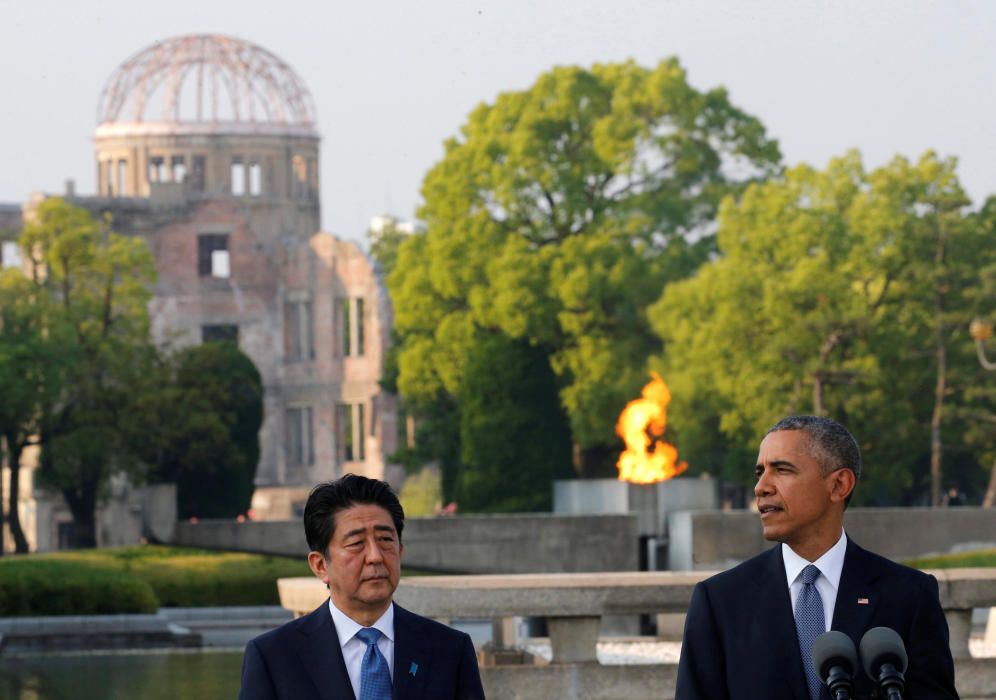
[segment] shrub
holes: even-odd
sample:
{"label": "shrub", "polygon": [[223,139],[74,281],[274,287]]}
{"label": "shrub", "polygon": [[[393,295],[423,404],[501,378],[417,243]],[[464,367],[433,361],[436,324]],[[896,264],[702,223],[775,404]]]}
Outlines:
{"label": "shrub", "polygon": [[154,613],[158,606],[157,598],[151,587],[138,577],[123,571],[69,561],[46,560],[36,556],[4,558],[0,563],[0,616],[81,615],[87,614]]}

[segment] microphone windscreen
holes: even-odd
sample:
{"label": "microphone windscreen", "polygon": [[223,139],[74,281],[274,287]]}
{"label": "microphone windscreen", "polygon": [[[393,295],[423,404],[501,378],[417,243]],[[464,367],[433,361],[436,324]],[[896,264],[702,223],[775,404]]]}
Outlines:
{"label": "microphone windscreen", "polygon": [[867,674],[874,679],[878,678],[878,671],[883,664],[891,664],[902,673],[906,672],[908,660],[904,644],[899,634],[893,629],[886,627],[876,627],[867,631],[859,643],[859,650],[863,666]]}
{"label": "microphone windscreen", "polygon": [[829,631],[817,637],[813,644],[812,651],[813,664],[821,679],[827,679],[831,666],[842,666],[852,677],[856,672],[858,667],[857,654],[854,644],[850,637],[840,631]]}

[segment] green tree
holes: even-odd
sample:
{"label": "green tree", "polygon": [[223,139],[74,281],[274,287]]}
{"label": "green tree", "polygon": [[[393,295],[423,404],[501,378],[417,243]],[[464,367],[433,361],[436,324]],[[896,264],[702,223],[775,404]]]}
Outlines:
{"label": "green tree", "polygon": [[19,269],[0,270],[0,388],[0,432],[10,473],[9,492],[9,524],[16,553],[26,553],[29,546],[19,519],[18,500],[22,454],[29,445],[37,444],[47,410],[52,406],[61,388],[64,366],[63,356],[64,339],[55,331],[46,330],[46,320],[52,311],[48,301]]}
{"label": "green tree", "polygon": [[40,482],[61,491],[73,516],[75,546],[95,546],[94,515],[99,496],[110,475],[121,470],[142,478],[141,466],[126,451],[118,425],[132,415],[133,385],[138,384],[156,355],[149,337],[147,306],[155,273],[152,255],[142,240],[111,233],[107,221],[97,222],[89,213],[56,197],[41,202],[25,227],[21,247],[30,254],[31,283],[45,301],[44,332],[62,341],[60,370],[62,374],[59,394],[43,411]]}
{"label": "green tree", "polygon": [[182,349],[166,362],[153,386],[144,387],[136,413],[142,417],[128,427],[133,450],[152,466],[151,480],[176,482],[178,517],[229,518],[247,512],[254,487],[253,482],[259,457],[259,432],[263,417],[263,390],[261,376],[251,359],[232,342],[213,342]]}
{"label": "green tree", "polygon": [[[968,309],[963,297],[972,273],[973,231],[952,163],[928,153],[915,164],[901,158],[869,174],[854,152],[819,171],[803,166],[789,170],[781,179],[749,188],[739,200],[726,200],[719,216],[719,258],[702,267],[694,277],[671,286],[649,313],[666,347],[660,363],[673,389],[672,417],[684,447],[689,433],[694,451],[703,452],[704,439],[719,433],[734,459],[724,460],[727,468],[749,481],[741,456],[755,448],[766,427],[786,413],[809,412],[833,416],[853,428],[873,466],[856,497],[869,503],[911,499],[925,486],[920,477],[940,455],[931,428],[938,423],[943,401],[952,389],[948,347]],[[944,429],[955,435],[959,429],[949,420]],[[966,367],[964,352],[953,364]]]}
{"label": "green tree", "polygon": [[402,242],[411,235],[394,217],[384,216],[382,226],[378,229],[369,229],[367,233],[370,244],[370,254],[378,265],[381,274],[386,278],[395,269],[398,250]]}
{"label": "green tree", "polygon": [[470,353],[459,398],[461,459],[465,466],[458,476],[457,501],[463,511],[478,512],[547,511],[552,506],[552,480],[571,476],[571,445],[568,421],[559,403],[556,381],[544,352],[521,341],[512,341],[502,334],[481,337]]}
{"label": "green tree", "polygon": [[473,110],[458,136],[446,141],[444,157],[424,178],[421,217],[427,229],[400,244],[395,270],[388,279],[401,343],[398,386],[404,397],[422,400],[459,396],[472,351],[481,335],[499,333],[545,352],[556,375],[561,402],[569,418],[581,473],[592,474],[604,467],[607,448],[617,446],[613,428],[618,412],[645,381],[645,359],[659,347],[644,313],[667,281],[689,274],[714,249],[710,226],[721,197],[777,170],[779,151],[758,120],[733,106],[722,88],[699,92],[689,85],[678,60],[670,59],[651,70],[628,63],[552,69],[525,91],[504,93]]}

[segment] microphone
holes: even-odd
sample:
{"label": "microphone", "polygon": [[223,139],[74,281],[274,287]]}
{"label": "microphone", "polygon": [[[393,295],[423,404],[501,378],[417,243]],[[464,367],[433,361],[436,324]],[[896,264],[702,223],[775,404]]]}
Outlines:
{"label": "microphone", "polygon": [[904,674],[908,665],[908,659],[903,641],[896,631],[887,627],[876,627],[867,631],[860,642],[859,649],[863,666],[867,674],[876,684],[881,693],[889,700],[902,700],[905,686]]}
{"label": "microphone", "polygon": [[850,700],[853,689],[852,679],[858,668],[857,654],[853,641],[844,633],[837,631],[829,631],[815,638],[812,648],[812,660],[819,677],[829,689],[831,697],[835,700]]}

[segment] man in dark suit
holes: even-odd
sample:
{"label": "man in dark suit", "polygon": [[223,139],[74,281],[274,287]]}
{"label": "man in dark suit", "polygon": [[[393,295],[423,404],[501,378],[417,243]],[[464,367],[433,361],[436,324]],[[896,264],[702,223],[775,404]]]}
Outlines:
{"label": "man in dark suit", "polygon": [[[756,557],[695,586],[687,616],[677,678],[676,700],[768,699],[791,700],[830,698],[812,666],[811,649],[814,637],[831,629],[846,633],[857,646],[866,630],[881,625],[898,631],[909,655],[905,697],[912,700],[957,699],[947,625],[939,603],[936,579],[862,549],[843,533],[843,516],[861,471],[860,451],[853,437],[841,424],[822,417],[792,416],[774,425],[762,441],[757,461],[755,495],[765,539],[781,543]],[[868,697],[873,688],[872,682],[859,671],[855,697]]]}
{"label": "man in dark suit", "polygon": [[400,502],[385,482],[349,474],[335,481],[317,486],[310,495],[304,511],[305,534],[311,550],[308,559],[312,571],[330,590],[330,599],[311,613],[252,640],[247,644],[242,671],[240,700],[482,700],[484,696],[473,646],[467,634],[409,612],[393,603],[393,594],[399,582],[404,514]]}

